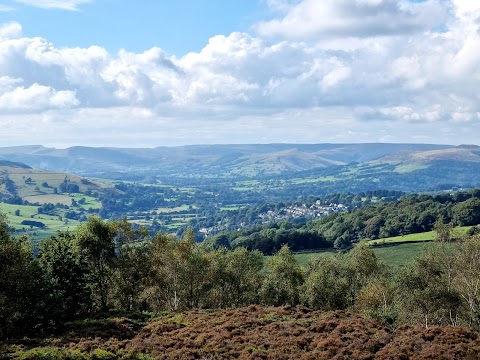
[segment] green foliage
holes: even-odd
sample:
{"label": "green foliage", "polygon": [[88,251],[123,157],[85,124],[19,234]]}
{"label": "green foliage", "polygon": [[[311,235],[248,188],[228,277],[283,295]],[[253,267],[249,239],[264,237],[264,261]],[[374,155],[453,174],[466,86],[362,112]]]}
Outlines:
{"label": "green foliage", "polygon": [[49,299],[51,292],[45,275],[41,270],[34,256],[30,243],[24,238],[10,237],[5,221],[5,217],[0,214],[0,331],[0,338],[21,333],[28,334],[36,327],[45,327],[49,321]]}
{"label": "green foliage", "polygon": [[304,275],[302,270],[288,246],[284,245],[276,254],[268,259],[266,265],[265,276],[261,291],[264,303],[271,305],[277,306],[285,304],[296,305],[300,302],[300,288],[304,281]]}
{"label": "green foliage", "polygon": [[302,299],[305,304],[316,309],[325,310],[331,310],[351,308],[355,308],[358,293],[364,288],[371,278],[380,274],[383,269],[378,262],[376,257],[371,248],[364,244],[360,244],[347,254],[339,253],[334,256],[318,258],[308,269],[305,283],[302,293]]}
{"label": "green foliage", "polygon": [[75,234],[80,250],[89,268],[89,274],[91,278],[91,283],[93,292],[96,297],[97,306],[104,311],[108,308],[107,303],[111,285],[112,267],[115,255],[115,246],[114,241],[115,229],[113,225],[104,221],[97,217],[90,217],[86,222],[82,224],[76,229]]}
{"label": "green foliage", "polygon": [[320,258],[311,265],[308,270],[304,286],[302,290],[302,302],[315,309],[324,310],[329,310],[344,309],[348,307],[349,303],[349,270],[343,254],[338,254],[335,256]]}
{"label": "green foliage", "polygon": [[92,352],[88,352],[77,349],[70,349],[50,346],[48,347],[38,347],[27,350],[19,350],[13,355],[15,359],[22,360],[108,360],[112,359],[135,360],[153,360],[150,356],[144,354],[132,352],[118,351],[116,353],[102,349],[96,349]]}
{"label": "green foliage", "polygon": [[208,262],[204,250],[194,244],[192,237],[187,233],[183,240],[179,240],[169,236],[158,234],[154,240],[151,248],[150,255],[151,267],[150,271],[151,275],[150,285],[146,292],[150,306],[157,310],[162,309],[176,310],[197,308],[205,296],[205,288],[208,282]]}
{"label": "green foliage", "polygon": [[[480,326],[480,292],[477,285],[480,274],[480,238],[477,234],[458,241],[452,241],[451,227],[439,219],[435,225],[437,241],[431,243],[417,259],[394,275],[377,259],[378,250],[362,242],[356,244],[351,250],[320,257],[304,270],[286,244],[273,256],[266,258],[258,251],[250,251],[242,247],[231,250],[224,248],[213,249],[196,242],[193,229],[186,230],[182,238],[159,233],[152,241],[144,228],[135,228],[124,219],[120,221],[107,221],[92,217],[73,233],[60,233],[40,243],[36,257],[28,239],[11,236],[3,215],[0,218],[0,338],[25,335],[60,328],[69,320],[88,315],[84,323],[108,331],[119,331],[123,334],[130,334],[137,325],[136,321],[105,321],[92,314],[96,311],[108,308],[118,311],[177,311],[206,308],[229,308],[261,303],[274,306],[302,304],[320,310],[349,309],[359,311],[375,319],[391,325],[409,324],[440,325],[446,324]],[[353,231],[360,231],[363,221],[340,214],[331,218],[340,226],[348,221]],[[92,358],[126,358],[132,354],[100,352],[86,354]],[[58,349],[43,349],[45,355],[39,353],[31,356],[71,356]],[[276,229],[265,229],[264,236],[276,236],[277,230],[286,231],[291,229],[289,223],[283,223]],[[184,325],[183,320],[172,317],[173,325]],[[73,321],[68,324],[75,330],[78,322]],[[447,201],[450,196],[444,196],[437,201]]]}
{"label": "green foliage", "polygon": [[244,248],[240,248],[230,251],[221,247],[208,255],[210,266],[210,288],[208,292],[208,306],[215,308],[223,308],[245,306],[259,301],[259,292],[262,282],[262,278],[261,271],[263,267],[263,257],[261,253],[257,251],[251,252]]}
{"label": "green foliage", "polygon": [[408,323],[424,323],[427,327],[432,324],[440,325],[445,324],[456,325],[464,304],[461,301],[459,294],[454,288],[456,252],[452,244],[439,242],[428,251],[425,252],[401,272],[398,279],[399,289],[398,293],[399,297],[400,307],[399,317],[401,322]]}
{"label": "green foliage", "polygon": [[470,198],[462,202],[458,203],[452,207],[452,212],[453,214],[452,219],[453,223],[459,226],[470,226],[480,224],[480,198]]}
{"label": "green foliage", "polygon": [[88,269],[86,261],[81,257],[80,250],[73,235],[69,233],[62,232],[55,236],[42,241],[39,246],[38,260],[41,268],[51,284],[52,290],[52,296],[56,304],[54,307],[53,312],[57,321],[64,321],[72,318],[76,315],[89,311],[91,308],[91,294],[88,285]]}
{"label": "green foliage", "polygon": [[465,305],[468,310],[469,324],[474,326],[480,329],[480,289],[479,285],[480,271],[480,234],[476,234],[469,238],[465,239],[458,252],[456,266],[456,276],[453,285],[458,292]]}

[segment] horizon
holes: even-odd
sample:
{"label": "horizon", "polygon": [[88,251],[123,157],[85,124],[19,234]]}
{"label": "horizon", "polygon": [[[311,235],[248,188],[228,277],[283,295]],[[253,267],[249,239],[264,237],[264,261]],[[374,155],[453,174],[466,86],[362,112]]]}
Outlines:
{"label": "horizon", "polygon": [[434,143],[425,143],[379,142],[357,142],[343,143],[345,142],[337,143],[332,142],[312,143],[287,143],[278,142],[276,143],[214,143],[210,144],[204,143],[180,145],[176,145],[166,146],[162,145],[145,147],[117,146],[91,146],[78,144],[64,147],[48,146],[40,144],[30,144],[6,146],[0,146],[0,149],[11,148],[34,147],[41,147],[46,149],[65,150],[73,148],[95,148],[118,149],[149,149],[164,148],[187,147],[220,146],[253,146],[286,145],[290,145],[294,146],[297,145],[301,146],[308,145],[419,145],[436,146],[457,147],[461,147],[463,146],[468,147],[472,146],[476,147],[480,147],[480,144],[460,144],[456,145],[452,144]]}
{"label": "horizon", "polygon": [[123,0],[120,8],[111,0],[4,0],[0,6],[0,147],[41,143],[48,147],[65,148],[75,146],[140,148],[202,144],[342,143],[475,144],[480,130],[480,100],[477,95],[480,71],[480,3],[467,0],[324,0],[254,0],[247,2],[226,2],[219,0],[143,1]]}

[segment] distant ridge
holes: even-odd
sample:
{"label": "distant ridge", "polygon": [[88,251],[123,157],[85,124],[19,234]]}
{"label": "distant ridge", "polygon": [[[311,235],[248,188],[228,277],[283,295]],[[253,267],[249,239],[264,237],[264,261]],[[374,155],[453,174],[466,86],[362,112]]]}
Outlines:
{"label": "distant ridge", "polygon": [[5,160],[0,160],[0,166],[7,167],[19,168],[28,169],[32,169],[31,167],[27,165],[22,163],[9,161]]}
{"label": "distant ridge", "polygon": [[463,162],[480,163],[480,147],[475,145],[462,145],[443,149],[435,149],[420,151],[414,151],[387,155],[378,159],[377,162],[381,162],[400,163],[404,165],[414,164],[419,165],[428,165],[434,161],[450,161]]}
{"label": "distant ridge", "polygon": [[[34,168],[74,173],[91,176],[101,176],[108,173],[162,174],[176,176],[189,176],[189,174],[215,176],[237,175],[251,177],[262,175],[271,175],[344,165],[351,163],[362,163],[376,160],[386,156],[405,156],[409,158],[413,152],[421,153],[425,151],[446,151],[455,147],[448,145],[369,143],[361,144],[236,144],[214,145],[196,145],[172,147],[140,148],[124,148],[76,146],[64,149],[49,148],[38,145],[0,148],[0,160],[24,163]],[[469,146],[468,151],[473,151]]]}

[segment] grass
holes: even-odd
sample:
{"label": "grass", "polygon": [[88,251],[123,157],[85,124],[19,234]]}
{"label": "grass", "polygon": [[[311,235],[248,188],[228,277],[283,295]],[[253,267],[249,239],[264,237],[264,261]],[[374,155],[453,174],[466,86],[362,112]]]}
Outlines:
{"label": "grass", "polygon": [[382,247],[375,247],[372,249],[375,254],[377,259],[390,266],[393,268],[399,268],[404,266],[412,261],[422,253],[423,251],[428,249],[433,246],[433,243],[429,242],[420,243],[408,243]]}
{"label": "grass", "polygon": [[[8,170],[8,177],[14,182],[17,187],[18,196],[22,197],[53,194],[55,187],[59,188],[66,177],[70,182],[79,186],[81,192],[84,192],[90,189],[95,190],[110,187],[113,185],[103,182],[96,182],[88,184],[82,184],[82,178],[76,175],[38,170],[28,169],[13,168]],[[45,181],[48,185],[48,187],[42,186]],[[30,178],[30,183],[25,181]]]}
{"label": "grass", "polygon": [[395,168],[395,172],[402,174],[403,173],[407,173],[419,170],[425,169],[429,167],[428,165],[409,164],[405,165],[402,165],[398,166]]}
{"label": "grass", "polygon": [[[431,241],[435,239],[435,231],[430,231],[428,232],[418,233],[414,234],[410,234],[401,236],[391,237],[374,240],[369,240],[368,244],[372,245],[385,244],[395,243]],[[462,238],[471,227],[472,226],[463,226],[461,227],[457,227],[453,228],[452,233],[453,238]]]}
{"label": "grass", "polygon": [[[158,213],[172,213],[186,211],[190,209],[190,206],[188,205],[182,205],[177,207],[171,208],[164,207],[156,209],[155,211]],[[191,209],[195,209],[197,208],[196,206],[192,206]]]}
{"label": "grass", "polygon": [[[390,246],[379,247],[371,247],[378,260],[390,266],[395,269],[402,267],[411,262],[425,250],[434,245],[430,242],[417,242],[413,243],[398,244],[392,242]],[[337,251],[333,250],[327,250],[312,252],[298,253],[294,254],[295,258],[301,267],[306,269],[309,263],[314,261],[319,258],[323,257],[334,256]]]}
{"label": "grass", "polygon": [[337,178],[333,176],[326,176],[322,177],[314,178],[292,179],[291,182],[291,183],[295,184],[314,183],[320,182],[335,181],[337,180]]}
{"label": "grass", "polygon": [[[76,227],[79,223],[78,221],[63,218],[63,213],[59,211],[57,215],[38,214],[37,212],[38,206],[16,205],[0,203],[0,213],[6,213],[8,224],[12,227],[36,240],[42,239],[54,235],[59,231],[64,231],[71,230]],[[39,221],[45,224],[47,226],[43,229],[20,224],[25,220],[30,220]],[[15,215],[16,210],[20,210],[20,216]],[[60,220],[60,216],[62,216],[62,220]]]}
{"label": "grass", "polygon": [[410,234],[401,236],[391,237],[374,240],[369,240],[367,244],[371,245],[387,244],[394,243],[412,242],[425,241],[430,241],[435,239],[435,231],[426,232],[414,234]]}
{"label": "grass", "polygon": [[295,258],[301,267],[307,268],[308,264],[315,261],[315,260],[319,258],[332,256],[335,255],[336,251],[332,249],[333,250],[326,250],[315,252],[310,252],[298,253],[294,254]]}

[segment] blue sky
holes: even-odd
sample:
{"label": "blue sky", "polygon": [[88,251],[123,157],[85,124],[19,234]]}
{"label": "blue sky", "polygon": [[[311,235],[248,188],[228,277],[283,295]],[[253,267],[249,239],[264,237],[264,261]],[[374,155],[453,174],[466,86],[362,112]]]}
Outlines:
{"label": "blue sky", "polygon": [[0,146],[35,144],[59,147],[76,145],[145,147],[216,143],[320,143],[397,142],[406,143],[479,144],[480,122],[480,99],[477,94],[480,80],[480,2],[468,0],[231,0],[0,0]]}
{"label": "blue sky", "polygon": [[[260,0],[229,1],[211,0],[97,0],[75,6],[78,11],[68,11],[52,8],[46,9],[11,1],[2,1],[5,6],[11,7],[14,11],[0,13],[0,22],[16,21],[22,24],[24,35],[30,37],[40,36],[60,47],[67,47],[99,45],[113,52],[123,48],[130,51],[141,52],[157,45],[170,54],[181,56],[188,52],[201,50],[211,37],[220,34],[227,34],[237,31],[248,31],[252,25],[268,12],[268,8],[265,2]],[[35,0],[29,3],[35,4]]]}

